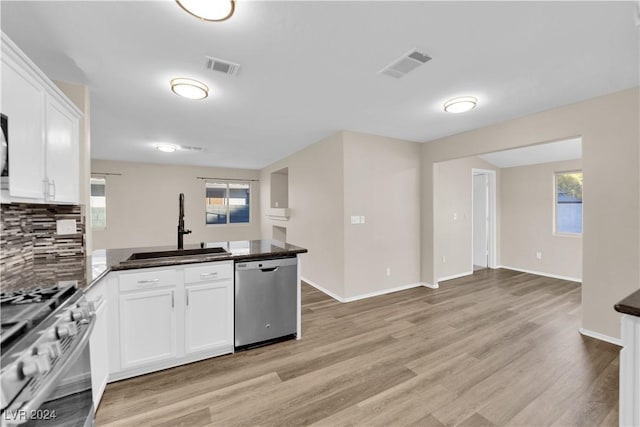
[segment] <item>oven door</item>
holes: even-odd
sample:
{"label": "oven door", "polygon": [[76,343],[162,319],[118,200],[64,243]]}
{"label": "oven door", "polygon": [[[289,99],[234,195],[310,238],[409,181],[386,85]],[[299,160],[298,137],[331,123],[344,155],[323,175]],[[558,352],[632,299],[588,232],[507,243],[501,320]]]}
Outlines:
{"label": "oven door", "polygon": [[73,342],[63,344],[67,351],[56,362],[53,369],[44,377],[32,380],[16,399],[9,409],[3,412],[2,426],[20,425],[25,426],[45,426],[86,427],[94,425],[94,412],[91,381],[90,349],[89,340],[94,324],[93,315],[91,321],[79,326],[79,331]]}
{"label": "oven door", "polygon": [[70,363],[58,380],[53,391],[42,405],[35,412],[24,426],[58,426],[81,427],[93,427],[95,414],[93,405],[91,375],[90,354],[90,348],[88,340],[77,356],[76,360]]}

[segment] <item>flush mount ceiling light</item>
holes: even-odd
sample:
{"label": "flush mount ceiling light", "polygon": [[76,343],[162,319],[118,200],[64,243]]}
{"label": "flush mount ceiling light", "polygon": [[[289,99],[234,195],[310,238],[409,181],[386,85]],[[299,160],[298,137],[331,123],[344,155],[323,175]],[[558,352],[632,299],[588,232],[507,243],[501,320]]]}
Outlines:
{"label": "flush mount ceiling light", "polygon": [[174,78],[170,83],[172,91],[178,95],[186,98],[191,99],[197,100],[206,98],[208,96],[209,88],[205,84],[195,80],[186,78]]}
{"label": "flush mount ceiling light", "polygon": [[235,8],[235,0],[176,0],[176,3],[185,11],[195,17],[204,21],[215,22],[220,22],[228,19],[233,15]]}
{"label": "flush mount ceiling light", "polygon": [[164,152],[174,152],[176,151],[178,147],[175,145],[171,144],[159,143],[161,144],[156,144],[155,147],[157,149]]}
{"label": "flush mount ceiling light", "polygon": [[452,113],[460,113],[468,111],[476,107],[477,101],[475,97],[466,96],[462,97],[453,98],[444,103],[444,111]]}

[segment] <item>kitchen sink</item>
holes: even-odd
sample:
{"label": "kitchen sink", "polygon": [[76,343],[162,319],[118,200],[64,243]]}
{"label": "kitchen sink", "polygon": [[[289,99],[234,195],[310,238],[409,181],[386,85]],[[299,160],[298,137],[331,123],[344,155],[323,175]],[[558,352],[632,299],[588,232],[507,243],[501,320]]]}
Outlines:
{"label": "kitchen sink", "polygon": [[151,252],[141,252],[132,254],[127,260],[128,261],[143,260],[159,258],[201,255],[226,255],[230,254],[223,247],[212,247],[210,248],[188,249]]}

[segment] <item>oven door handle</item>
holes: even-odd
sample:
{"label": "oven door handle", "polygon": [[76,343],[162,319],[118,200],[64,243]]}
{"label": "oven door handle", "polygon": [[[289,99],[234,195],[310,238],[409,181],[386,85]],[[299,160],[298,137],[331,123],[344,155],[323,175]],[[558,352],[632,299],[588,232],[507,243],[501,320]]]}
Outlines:
{"label": "oven door handle", "polygon": [[[87,345],[89,345],[89,341],[95,322],[95,314],[90,314],[89,321],[81,336],[74,340],[72,347],[65,355],[64,359],[57,359],[52,369],[43,380],[41,385],[33,395],[27,392],[28,386],[14,400],[15,404],[5,409],[5,419],[6,425],[18,425],[29,421],[31,413],[39,408],[53,392],[66,369],[76,361]],[[24,414],[24,416],[14,417],[17,419],[6,419],[11,417],[6,417],[7,412],[15,414]]]}

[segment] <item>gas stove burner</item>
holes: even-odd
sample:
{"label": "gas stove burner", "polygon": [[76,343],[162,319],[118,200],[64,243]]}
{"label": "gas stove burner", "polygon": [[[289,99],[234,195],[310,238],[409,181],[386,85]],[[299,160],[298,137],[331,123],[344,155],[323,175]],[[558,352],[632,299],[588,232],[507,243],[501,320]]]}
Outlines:
{"label": "gas stove burner", "polygon": [[77,291],[77,282],[64,282],[54,286],[18,290],[10,292],[0,293],[0,301],[2,308],[0,312],[0,325],[2,329],[0,333],[0,345],[3,349],[3,353],[10,344],[20,339],[23,334],[30,330]]}
{"label": "gas stove burner", "polygon": [[58,293],[62,289],[55,285],[54,287],[44,288],[39,288],[24,290],[17,290],[13,292],[0,294],[0,304],[21,304],[38,303],[47,300]]}

